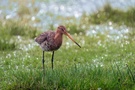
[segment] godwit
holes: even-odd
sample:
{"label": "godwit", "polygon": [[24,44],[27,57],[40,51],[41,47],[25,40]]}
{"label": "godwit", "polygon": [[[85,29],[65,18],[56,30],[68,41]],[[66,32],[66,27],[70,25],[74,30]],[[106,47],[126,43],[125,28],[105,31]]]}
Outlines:
{"label": "godwit", "polygon": [[43,33],[37,37],[36,36],[35,41],[39,44],[43,51],[43,59],[42,57],[43,71],[44,69],[44,51],[52,51],[52,59],[51,60],[52,64],[52,68],[53,70],[53,65],[54,51],[58,50],[62,44],[62,38],[63,34],[67,35],[69,38],[81,48],[81,46],[76,42],[75,41],[67,31],[65,27],[61,25],[57,28],[56,32],[52,31],[48,31]]}

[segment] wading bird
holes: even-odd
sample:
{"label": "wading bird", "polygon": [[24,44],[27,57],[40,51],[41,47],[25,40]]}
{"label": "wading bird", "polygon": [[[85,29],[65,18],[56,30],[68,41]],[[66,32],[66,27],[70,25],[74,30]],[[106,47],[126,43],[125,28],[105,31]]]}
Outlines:
{"label": "wading bird", "polygon": [[43,72],[44,70],[44,52],[47,51],[52,51],[52,60],[51,58],[52,66],[52,70],[53,68],[53,63],[54,59],[53,61],[54,55],[54,51],[58,50],[62,44],[62,38],[63,34],[66,35],[75,43],[81,48],[81,46],[76,42],[75,41],[67,31],[65,27],[61,25],[56,29],[58,30],[54,31],[47,31],[43,33],[37,37],[36,36],[35,41],[39,44],[43,51],[42,63],[43,65]]}

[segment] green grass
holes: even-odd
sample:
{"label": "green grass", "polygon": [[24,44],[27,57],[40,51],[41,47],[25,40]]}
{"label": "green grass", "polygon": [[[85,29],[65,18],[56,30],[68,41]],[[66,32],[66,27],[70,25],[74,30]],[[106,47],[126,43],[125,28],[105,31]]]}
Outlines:
{"label": "green grass", "polygon": [[[75,44],[71,43],[69,39],[65,38],[63,39],[65,40],[61,49],[55,52],[54,65],[54,69],[52,72],[51,67],[51,53],[47,52],[45,54],[45,76],[43,76],[42,69],[41,56],[42,58],[42,51],[37,45],[33,48],[27,51],[24,50],[26,49],[11,51],[1,51],[0,54],[1,55],[0,59],[0,67],[1,65],[0,72],[0,80],[0,88],[3,90],[17,90],[19,89],[24,90],[29,90],[38,89],[42,90],[45,89],[50,90],[55,89],[64,90],[62,89],[71,90],[87,90],[89,89],[96,90],[99,88],[109,90],[107,89],[116,90],[114,89],[120,90],[131,89],[131,90],[135,88],[135,67],[135,63],[134,59],[135,55],[135,50],[133,49],[135,46],[135,42],[133,41],[128,44],[126,44],[126,40],[121,40],[115,41],[107,39],[105,36],[99,34],[97,37],[89,36],[78,36],[77,35],[76,40],[81,44],[82,48],[77,47]],[[34,39],[32,44],[31,42],[31,45],[35,45]],[[84,40],[86,44],[84,44],[80,41]],[[70,42],[70,46],[67,45],[66,42]],[[100,46],[98,43],[100,40]]]}
{"label": "green grass", "polygon": [[37,29],[24,24],[24,23],[19,22],[21,21],[14,21],[10,20],[12,21],[8,20],[10,21],[6,20],[8,21],[4,20],[6,21],[1,22],[3,21],[0,22],[0,34],[1,38],[0,39],[0,50],[12,50],[16,49],[17,43],[15,43],[14,38],[15,40],[16,36],[21,36],[31,38],[35,38],[36,35],[38,31],[37,30]]}

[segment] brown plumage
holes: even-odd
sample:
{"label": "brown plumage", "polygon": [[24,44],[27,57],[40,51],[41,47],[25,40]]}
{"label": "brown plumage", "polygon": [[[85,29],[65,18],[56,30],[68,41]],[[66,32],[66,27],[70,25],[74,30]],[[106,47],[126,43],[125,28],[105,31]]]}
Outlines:
{"label": "brown plumage", "polygon": [[62,44],[62,40],[63,34],[67,35],[69,38],[81,48],[81,46],[76,42],[75,42],[71,36],[67,31],[65,27],[61,25],[61,26],[58,27],[56,31],[48,31],[43,33],[37,37],[36,36],[35,41],[39,44],[43,51],[43,70],[44,68],[44,51],[52,51],[53,52],[52,57],[52,70],[53,68],[53,63],[54,51],[58,49],[59,49]]}

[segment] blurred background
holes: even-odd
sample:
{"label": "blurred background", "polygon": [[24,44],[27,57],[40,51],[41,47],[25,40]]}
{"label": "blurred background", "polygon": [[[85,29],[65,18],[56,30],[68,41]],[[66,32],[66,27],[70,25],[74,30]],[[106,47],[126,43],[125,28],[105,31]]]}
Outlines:
{"label": "blurred background", "polygon": [[[119,19],[120,16],[119,15],[120,11],[124,13],[125,12],[126,12],[130,9],[135,5],[135,1],[133,0],[96,0],[98,1],[92,0],[51,0],[0,0],[0,19],[3,20],[8,20],[19,21],[23,23],[24,24],[28,24],[32,26],[33,27],[37,27],[42,29],[46,29],[50,27],[50,25],[53,26],[53,25],[56,26],[63,23],[65,24],[72,23],[79,23],[83,22],[84,23],[84,26],[86,26],[85,24],[90,23],[98,24],[106,21],[113,21],[108,19],[112,19],[112,17],[117,17],[113,19]],[[112,14],[107,17],[99,14]],[[82,18],[83,18],[83,21],[75,22],[74,19],[78,21]],[[92,18],[88,17],[92,15],[96,14],[95,15],[96,18],[90,17]],[[102,19],[105,20],[102,22],[102,20],[101,18],[106,18],[106,20]],[[90,19],[90,20],[87,21],[87,19]],[[124,18],[126,17],[122,17],[120,18]],[[91,19],[94,19],[94,21],[92,20]],[[132,14],[132,13],[133,12],[129,13]],[[86,15],[86,17],[83,16]],[[129,17],[132,18],[134,17]],[[97,13],[97,17],[96,15]],[[97,20],[98,19],[100,20]]]}

